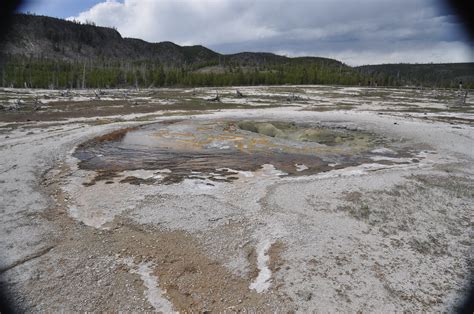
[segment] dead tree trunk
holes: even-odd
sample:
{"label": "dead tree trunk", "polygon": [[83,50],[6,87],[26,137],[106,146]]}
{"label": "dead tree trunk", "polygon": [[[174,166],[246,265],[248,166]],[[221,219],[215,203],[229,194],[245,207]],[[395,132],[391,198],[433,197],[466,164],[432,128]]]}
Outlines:
{"label": "dead tree trunk", "polygon": [[82,84],[82,89],[85,89],[85,84],[86,68],[86,64],[84,63],[83,69]]}

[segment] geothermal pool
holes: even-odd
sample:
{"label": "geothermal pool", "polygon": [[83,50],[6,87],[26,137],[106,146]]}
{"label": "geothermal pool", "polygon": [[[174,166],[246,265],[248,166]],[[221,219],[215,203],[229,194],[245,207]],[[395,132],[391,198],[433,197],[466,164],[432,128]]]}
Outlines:
{"label": "geothermal pool", "polygon": [[237,171],[255,171],[266,165],[271,165],[283,175],[294,176],[309,175],[368,163],[389,165],[419,162],[418,152],[412,149],[403,141],[387,138],[342,124],[334,123],[323,124],[317,123],[297,123],[289,121],[256,120],[232,121],[220,121],[176,120],[116,131],[93,139],[79,146],[73,155],[80,160],[79,166],[83,169],[109,173],[101,176],[105,180],[110,177],[111,173],[129,170],[156,170],[168,174],[155,180],[151,179],[146,183],[175,183],[187,178],[229,182],[236,179]]}

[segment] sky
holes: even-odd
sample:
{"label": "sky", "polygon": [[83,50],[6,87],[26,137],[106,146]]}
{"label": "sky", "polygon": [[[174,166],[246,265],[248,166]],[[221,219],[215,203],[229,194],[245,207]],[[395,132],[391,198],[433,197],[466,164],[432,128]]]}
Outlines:
{"label": "sky", "polygon": [[32,0],[21,11],[63,18],[94,22],[98,25],[116,27],[122,36],[137,38],[152,42],[171,41],[181,45],[202,45],[221,53],[233,53],[245,51],[270,52],[288,56],[319,56],[337,59],[351,65],[391,63],[421,63],[474,62],[473,43],[469,41],[457,19],[441,0],[120,0]]}

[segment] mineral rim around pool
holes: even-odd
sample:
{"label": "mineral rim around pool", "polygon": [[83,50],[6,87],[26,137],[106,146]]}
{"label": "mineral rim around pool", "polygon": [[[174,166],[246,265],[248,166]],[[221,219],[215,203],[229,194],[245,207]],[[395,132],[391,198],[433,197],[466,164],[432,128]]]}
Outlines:
{"label": "mineral rim around pool", "polygon": [[130,129],[123,129],[91,140],[79,146],[73,155],[80,160],[79,166],[83,169],[95,170],[103,174],[104,181],[111,173],[129,170],[164,170],[169,173],[160,183],[170,183],[179,182],[186,178],[219,181],[231,181],[237,179],[235,171],[255,171],[268,164],[287,175],[307,175],[369,163],[391,164],[398,163],[417,162],[414,151],[398,140],[384,138],[369,132],[351,129],[344,125],[297,124],[290,122],[266,121],[214,121],[185,120],[158,123]]}

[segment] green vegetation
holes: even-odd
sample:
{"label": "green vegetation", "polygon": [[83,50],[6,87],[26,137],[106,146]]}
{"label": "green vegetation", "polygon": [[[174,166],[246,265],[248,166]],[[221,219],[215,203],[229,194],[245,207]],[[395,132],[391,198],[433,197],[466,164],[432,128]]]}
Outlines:
{"label": "green vegetation", "polygon": [[56,88],[84,88],[149,87],[157,87],[186,86],[190,87],[209,86],[270,85],[295,84],[329,84],[356,85],[365,80],[365,77],[358,72],[340,63],[318,62],[303,63],[299,60],[293,60],[284,64],[272,65],[264,64],[251,67],[229,62],[223,65],[217,65],[222,71],[197,71],[211,65],[207,63],[199,67],[195,65],[167,66],[158,62],[140,61],[127,62],[109,61],[72,62],[39,58],[29,58],[16,56],[7,58],[8,61],[0,65],[1,85],[5,87]]}
{"label": "green vegetation", "polygon": [[126,61],[108,60],[82,61],[54,60],[46,58],[16,56],[4,57],[4,62],[0,64],[0,83],[2,87],[57,88],[72,88],[169,87],[237,86],[300,84],[317,84],[397,86],[425,86],[457,88],[460,80],[465,88],[474,88],[474,81],[466,73],[472,69],[472,64],[439,65],[440,69],[448,67],[451,71],[445,70],[441,75],[435,66],[423,65],[399,65],[406,71],[398,71],[396,65],[372,66],[353,68],[332,60],[318,59],[289,59],[282,63],[246,63],[234,61],[211,61],[198,64],[170,65],[148,61]]}

